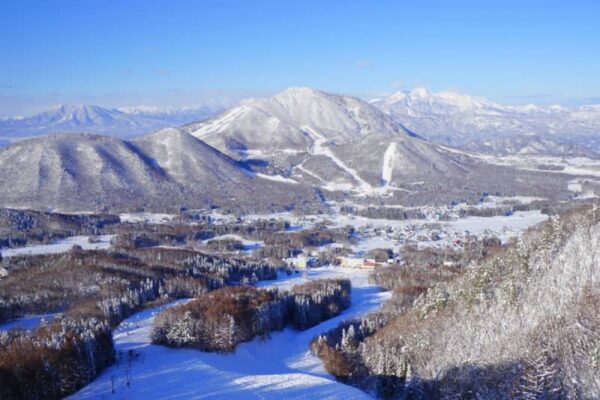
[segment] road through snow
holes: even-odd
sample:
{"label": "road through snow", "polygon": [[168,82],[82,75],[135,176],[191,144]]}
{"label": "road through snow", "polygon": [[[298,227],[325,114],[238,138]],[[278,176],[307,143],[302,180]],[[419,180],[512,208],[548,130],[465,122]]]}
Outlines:
{"label": "road through snow", "polygon": [[[270,339],[257,339],[237,346],[235,353],[229,354],[207,353],[189,349],[175,349],[150,344],[150,335],[154,318],[157,312],[172,305],[162,306],[137,313],[116,328],[113,335],[117,351],[126,355],[130,349],[140,354],[129,368],[126,361],[107,369],[93,382],[71,397],[71,399],[283,399],[370,399],[367,394],[355,388],[340,383],[325,371],[320,360],[308,351],[309,341],[317,335],[335,326],[344,319],[366,313],[379,307],[389,294],[368,283],[368,271],[325,267],[290,276],[282,276],[278,281],[262,282],[261,286],[285,288],[313,279],[346,277],[352,280],[352,306],[340,315],[305,331],[296,331],[290,328],[272,334]],[[127,374],[130,382],[127,386]],[[113,384],[116,390],[112,394]]]}

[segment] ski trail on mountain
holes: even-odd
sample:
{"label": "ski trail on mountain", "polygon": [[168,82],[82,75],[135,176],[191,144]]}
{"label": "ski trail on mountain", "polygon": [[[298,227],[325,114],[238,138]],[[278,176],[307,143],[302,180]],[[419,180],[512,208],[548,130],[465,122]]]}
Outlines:
{"label": "ski trail on mountain", "polygon": [[384,156],[383,162],[381,180],[382,178],[382,187],[386,188],[390,185],[392,178],[393,167],[396,149],[396,143],[392,142],[385,151]]}
{"label": "ski trail on mountain", "polygon": [[198,137],[202,139],[212,135],[219,134],[227,128],[228,124],[235,120],[238,117],[242,115],[248,111],[247,107],[241,106],[242,107],[233,108],[219,116],[213,119],[209,120],[202,126],[198,129],[192,132],[191,134]]}
{"label": "ski trail on mountain", "polygon": [[359,184],[358,189],[364,193],[373,193],[373,187],[367,182],[360,177],[357,171],[349,167],[332,152],[330,148],[323,145],[328,140],[309,126],[304,126],[301,128],[313,138],[313,145],[309,152],[315,155],[323,155],[329,158],[340,168],[352,176],[354,180]]}
{"label": "ski trail on mountain", "polygon": [[336,326],[344,319],[357,317],[376,309],[389,297],[389,292],[385,292],[368,281],[369,270],[322,267],[308,270],[303,274],[281,276],[279,280],[260,282],[259,286],[287,289],[296,284],[322,278],[348,278],[352,281],[351,306],[339,315],[305,331],[299,331],[289,328],[271,334],[268,340],[257,338],[249,342],[239,344],[233,354],[209,353],[191,349],[177,349],[151,344],[151,334],[155,316],[161,311],[187,300],[182,300],[136,313],[121,323],[113,332],[116,349],[122,356],[121,361],[105,370],[99,377],[74,395],[70,399],[230,399],[340,399],[351,400],[370,399],[369,395],[356,388],[340,383],[330,374],[326,372],[320,359],[309,352],[309,343],[314,337]]}
{"label": "ski trail on mountain", "polygon": [[322,178],[316,174],[306,169],[303,164],[305,163],[303,162],[294,168],[296,168],[301,171],[307,174],[308,175],[313,177],[319,181],[324,184],[327,184],[327,182]]}

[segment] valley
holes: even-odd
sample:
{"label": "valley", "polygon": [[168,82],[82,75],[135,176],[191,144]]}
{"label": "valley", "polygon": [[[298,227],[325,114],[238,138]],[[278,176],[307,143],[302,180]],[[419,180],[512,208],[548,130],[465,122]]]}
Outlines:
{"label": "valley", "polygon": [[0,0],[0,400],[290,400],[600,400],[600,1],[373,1]]}
{"label": "valley", "polygon": [[[583,283],[575,280],[578,290],[565,294],[543,274],[543,268],[559,268],[552,262],[565,259],[564,244],[576,236],[584,254],[579,265],[595,280],[594,248],[599,166],[592,154],[578,155],[488,153],[425,138],[405,127],[392,112],[354,97],[336,95],[309,88],[291,88],[269,98],[247,100],[209,119],[124,138],[96,134],[62,133],[20,141],[0,151],[0,398],[72,399],[121,398],[342,398],[357,399],[379,397],[462,395],[468,386],[483,391],[497,386],[500,399],[510,384],[525,395],[531,389],[522,382],[536,365],[530,358],[518,358],[526,344],[540,352],[547,350],[529,341],[537,332],[514,330],[522,321],[512,307],[528,309],[541,325],[547,323],[547,310],[533,306],[529,296],[538,296],[544,286],[558,298],[588,315],[590,307],[579,295]],[[486,344],[480,335],[508,340],[487,325],[506,312],[516,338],[509,358],[469,349],[486,379],[472,378],[457,356],[445,353],[443,338],[450,340],[448,349],[465,349],[454,326],[471,327],[470,341]],[[594,350],[587,348],[575,361],[558,344],[548,348],[567,362],[591,365]],[[490,371],[480,365],[500,360],[516,364]],[[586,374],[585,385],[564,389],[594,392]],[[552,386],[569,375],[554,374]],[[548,333],[539,340],[560,340]],[[431,363],[426,352],[438,354]]]}

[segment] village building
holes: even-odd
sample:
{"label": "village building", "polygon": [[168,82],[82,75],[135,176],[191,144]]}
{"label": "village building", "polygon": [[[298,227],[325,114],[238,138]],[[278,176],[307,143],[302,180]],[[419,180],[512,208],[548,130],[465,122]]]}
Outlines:
{"label": "village building", "polygon": [[288,266],[293,267],[297,269],[302,269],[311,268],[319,266],[320,262],[317,257],[311,256],[300,255],[293,258],[289,258],[285,260],[288,264]]}

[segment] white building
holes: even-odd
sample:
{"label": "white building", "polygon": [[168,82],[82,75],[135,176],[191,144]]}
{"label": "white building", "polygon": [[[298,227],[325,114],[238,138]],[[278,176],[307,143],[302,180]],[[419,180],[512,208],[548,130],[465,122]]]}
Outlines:
{"label": "white building", "polygon": [[360,268],[364,267],[364,261],[362,258],[350,257],[338,257],[339,262],[341,267],[350,268]]}
{"label": "white building", "polygon": [[304,269],[312,267],[318,266],[319,260],[317,257],[308,256],[304,255],[299,255],[295,258],[291,258],[285,259],[288,265],[297,269]]}

